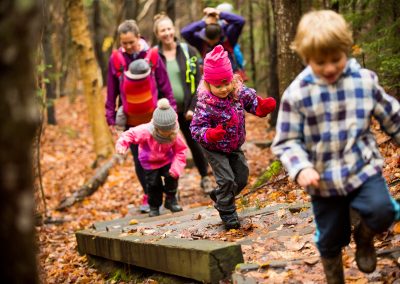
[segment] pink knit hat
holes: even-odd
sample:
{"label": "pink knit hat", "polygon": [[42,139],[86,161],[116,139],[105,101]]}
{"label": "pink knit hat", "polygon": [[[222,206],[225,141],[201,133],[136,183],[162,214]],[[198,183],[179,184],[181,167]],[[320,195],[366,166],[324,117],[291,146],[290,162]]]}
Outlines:
{"label": "pink knit hat", "polygon": [[204,80],[208,83],[214,85],[219,85],[222,83],[228,83],[232,81],[233,77],[233,72],[231,63],[228,57],[228,54],[221,45],[217,45],[212,51],[206,54],[204,61],[203,71],[204,75]]}

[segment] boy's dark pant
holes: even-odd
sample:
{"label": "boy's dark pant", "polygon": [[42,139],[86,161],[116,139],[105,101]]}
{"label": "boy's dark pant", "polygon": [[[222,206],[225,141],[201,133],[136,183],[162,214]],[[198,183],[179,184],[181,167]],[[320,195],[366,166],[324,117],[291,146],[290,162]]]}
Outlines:
{"label": "boy's dark pant", "polygon": [[331,258],[339,255],[343,246],[349,245],[351,233],[350,212],[350,207],[358,211],[364,223],[372,230],[376,233],[380,233],[388,229],[395,219],[395,204],[389,193],[386,182],[380,173],[371,177],[360,187],[346,196],[339,196],[326,198],[318,196],[312,196],[312,204],[315,217],[316,227],[316,233],[315,237],[317,246],[322,257],[327,258]]}
{"label": "boy's dark pant", "polygon": [[215,191],[217,200],[215,207],[222,215],[234,213],[236,211],[235,202],[235,196],[239,194],[246,185],[248,180],[249,172],[248,166],[243,151],[239,149],[239,150],[229,153],[211,151],[204,149],[207,158],[212,168],[218,187]]}
{"label": "boy's dark pant", "polygon": [[[162,205],[163,195],[164,191],[168,197],[175,197],[177,191],[178,183],[178,179],[173,178],[169,175],[169,171],[171,164],[169,164],[161,168],[152,170],[148,170],[144,169],[147,185],[148,195],[149,197],[148,202],[151,207],[159,207]],[[162,177],[164,177],[164,182],[163,184]]]}

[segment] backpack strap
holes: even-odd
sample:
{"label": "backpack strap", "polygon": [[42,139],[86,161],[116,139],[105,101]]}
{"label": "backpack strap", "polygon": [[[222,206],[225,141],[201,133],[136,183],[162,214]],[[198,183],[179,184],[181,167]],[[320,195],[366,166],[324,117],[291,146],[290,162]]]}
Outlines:
{"label": "backpack strap", "polygon": [[113,50],[112,54],[113,64],[117,72],[117,76],[120,77],[127,68],[127,65],[124,57],[121,50]]}
{"label": "backpack strap", "polygon": [[196,66],[197,58],[198,57],[194,56],[190,58],[188,45],[185,43],[181,42],[180,45],[186,59],[186,83],[190,83],[191,88],[191,92],[192,96],[196,91],[195,86],[195,82]]}
{"label": "backpack strap", "polygon": [[158,57],[158,47],[156,46],[157,47],[150,48],[147,53],[145,57],[145,59],[149,64],[151,68],[152,72],[154,72],[157,65]]}

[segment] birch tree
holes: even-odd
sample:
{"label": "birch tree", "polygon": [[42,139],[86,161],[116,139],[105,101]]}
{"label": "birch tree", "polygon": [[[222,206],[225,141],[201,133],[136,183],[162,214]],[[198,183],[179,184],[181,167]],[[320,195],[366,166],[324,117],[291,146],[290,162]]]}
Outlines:
{"label": "birch tree", "polygon": [[94,148],[97,158],[104,157],[108,157],[113,151],[113,147],[112,138],[105,119],[105,115],[104,98],[101,93],[101,85],[99,73],[99,68],[96,59],[89,32],[88,18],[84,10],[83,4],[81,0],[67,0],[67,11],[70,27],[73,46],[78,63],[82,79],[90,123],[94,140]]}

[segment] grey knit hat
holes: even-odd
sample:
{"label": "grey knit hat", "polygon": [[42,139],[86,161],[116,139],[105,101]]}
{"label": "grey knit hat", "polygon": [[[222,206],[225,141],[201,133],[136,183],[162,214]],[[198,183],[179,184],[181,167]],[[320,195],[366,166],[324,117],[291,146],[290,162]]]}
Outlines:
{"label": "grey knit hat", "polygon": [[148,62],[144,59],[137,59],[130,63],[129,67],[127,71],[125,71],[125,75],[129,78],[134,80],[138,80],[146,78],[150,73],[151,69]]}
{"label": "grey knit hat", "polygon": [[153,113],[153,125],[157,128],[161,130],[172,130],[176,128],[176,123],[177,115],[174,109],[170,106],[169,101],[165,98],[163,98],[158,101],[157,106],[157,107]]}

